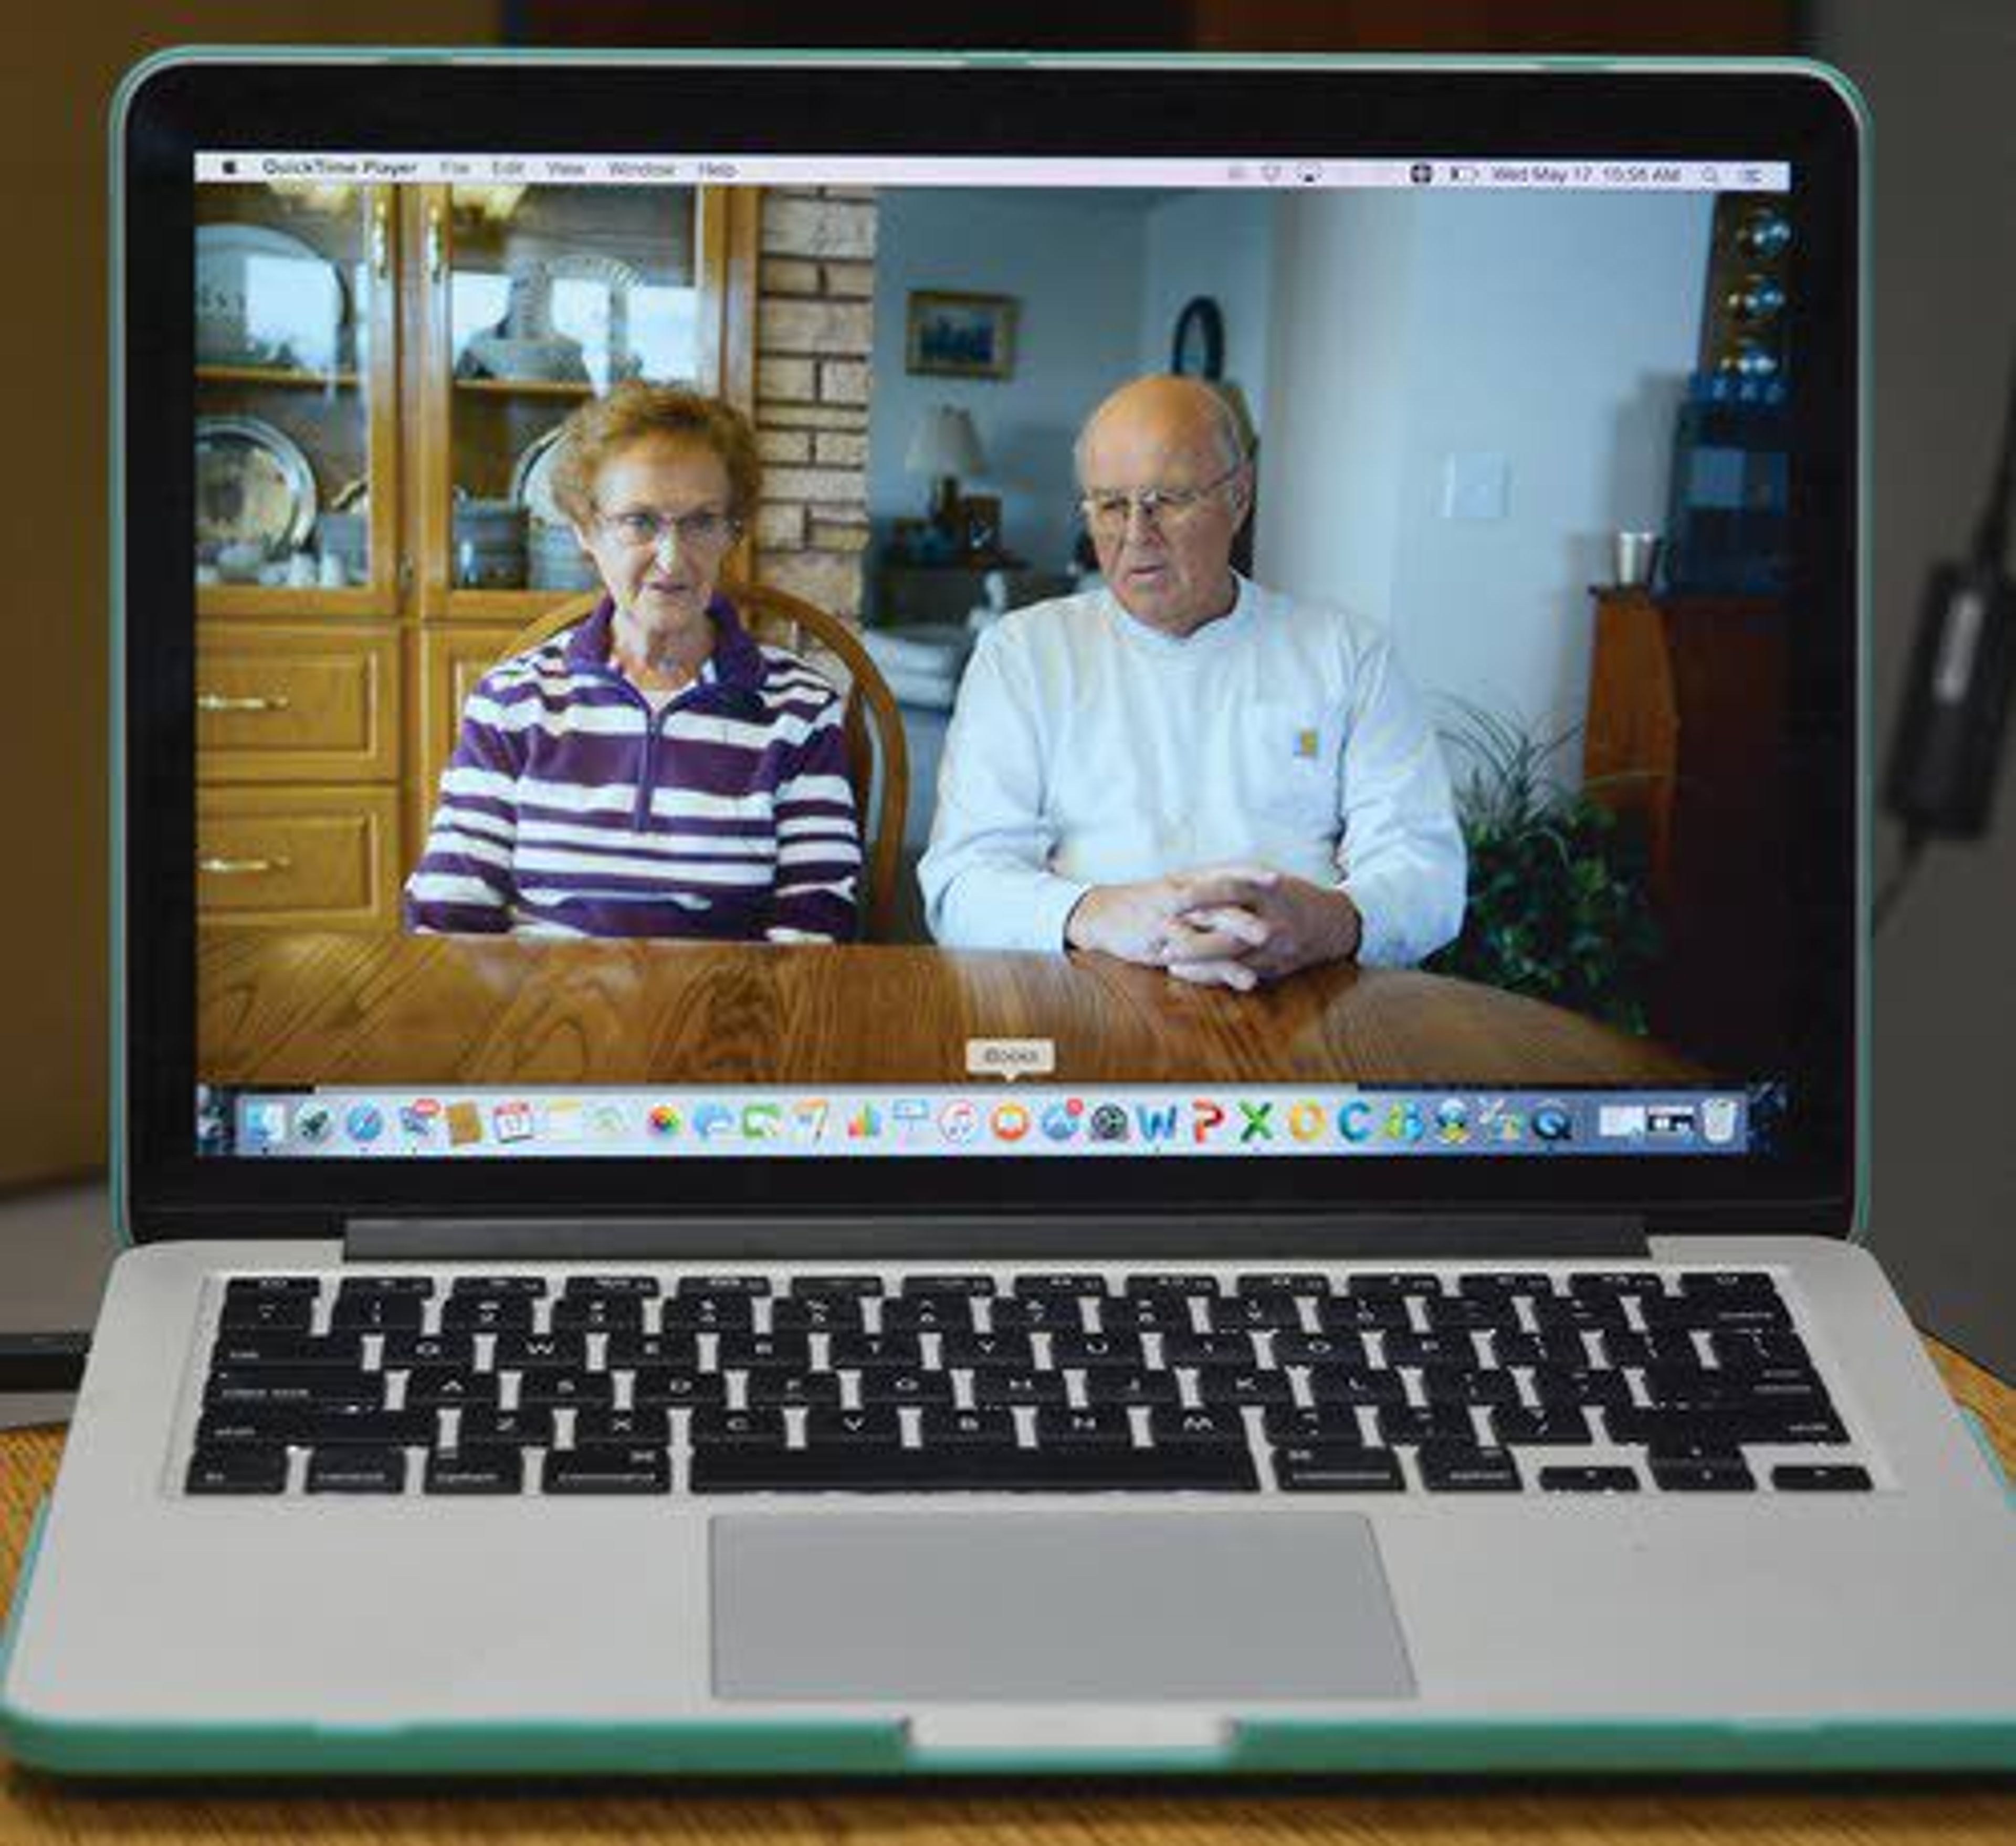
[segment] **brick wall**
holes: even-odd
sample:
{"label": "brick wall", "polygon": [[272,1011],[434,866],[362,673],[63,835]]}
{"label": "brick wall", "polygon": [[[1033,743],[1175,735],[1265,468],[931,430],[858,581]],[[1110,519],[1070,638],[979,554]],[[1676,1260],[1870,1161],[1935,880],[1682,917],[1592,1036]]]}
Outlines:
{"label": "brick wall", "polygon": [[862,602],[862,563],[868,542],[867,437],[877,207],[873,189],[769,189],[762,205],[756,354],[756,426],[767,475],[756,536],[758,579],[857,620]]}

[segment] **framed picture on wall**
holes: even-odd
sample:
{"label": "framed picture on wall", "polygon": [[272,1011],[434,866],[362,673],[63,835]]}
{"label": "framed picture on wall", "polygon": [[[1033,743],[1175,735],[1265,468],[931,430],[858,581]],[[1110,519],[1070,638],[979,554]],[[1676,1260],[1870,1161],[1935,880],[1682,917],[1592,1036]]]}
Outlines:
{"label": "framed picture on wall", "polygon": [[910,291],[907,299],[905,370],[908,373],[1001,379],[1012,376],[1017,302],[1011,297],[952,292]]}

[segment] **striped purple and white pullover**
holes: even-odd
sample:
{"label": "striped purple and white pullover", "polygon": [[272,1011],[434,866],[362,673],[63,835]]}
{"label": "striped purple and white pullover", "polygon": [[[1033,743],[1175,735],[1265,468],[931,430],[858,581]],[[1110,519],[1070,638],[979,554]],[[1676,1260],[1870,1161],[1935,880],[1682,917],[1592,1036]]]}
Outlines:
{"label": "striped purple and white pullover", "polygon": [[491,670],[470,696],[422,858],[405,887],[405,923],[413,932],[800,941],[851,941],[858,933],[856,887],[862,855],[838,694],[825,678],[790,652],[758,645],[720,596],[710,606],[717,641],[699,679],[657,711],[610,662],[613,605],[607,597],[583,621]]}

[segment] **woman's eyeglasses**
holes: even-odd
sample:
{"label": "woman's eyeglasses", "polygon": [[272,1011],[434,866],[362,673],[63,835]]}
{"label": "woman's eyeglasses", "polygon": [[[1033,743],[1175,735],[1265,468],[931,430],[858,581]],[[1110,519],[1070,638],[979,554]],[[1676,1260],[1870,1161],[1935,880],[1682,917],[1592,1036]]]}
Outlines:
{"label": "woman's eyeglasses", "polygon": [[1245,465],[1243,459],[1211,481],[1196,488],[1159,488],[1086,491],[1077,502],[1088,527],[1098,537],[1110,538],[1124,534],[1132,514],[1138,511],[1144,520],[1165,532],[1180,527],[1194,517],[1216,492],[1237,476]]}
{"label": "woman's eyeglasses", "polygon": [[675,516],[639,509],[597,516],[602,529],[620,545],[628,549],[658,549],[668,535],[675,535],[679,549],[703,552],[724,550],[741,536],[741,523],[729,515],[707,509]]}

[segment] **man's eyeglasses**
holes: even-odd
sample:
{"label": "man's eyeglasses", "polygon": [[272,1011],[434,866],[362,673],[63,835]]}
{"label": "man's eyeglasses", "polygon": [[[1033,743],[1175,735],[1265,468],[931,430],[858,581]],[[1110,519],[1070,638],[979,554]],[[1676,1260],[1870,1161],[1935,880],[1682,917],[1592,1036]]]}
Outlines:
{"label": "man's eyeglasses", "polygon": [[657,550],[668,534],[675,534],[679,549],[700,552],[724,550],[741,536],[742,524],[730,516],[710,509],[674,516],[641,509],[597,516],[601,528],[625,549]]}
{"label": "man's eyeglasses", "polygon": [[1195,516],[1218,491],[1234,478],[1245,466],[1243,458],[1214,480],[1196,488],[1148,488],[1129,491],[1088,491],[1077,502],[1087,525],[1096,536],[1109,538],[1120,537],[1127,529],[1131,516],[1138,510],[1144,520],[1165,531],[1179,527]]}

